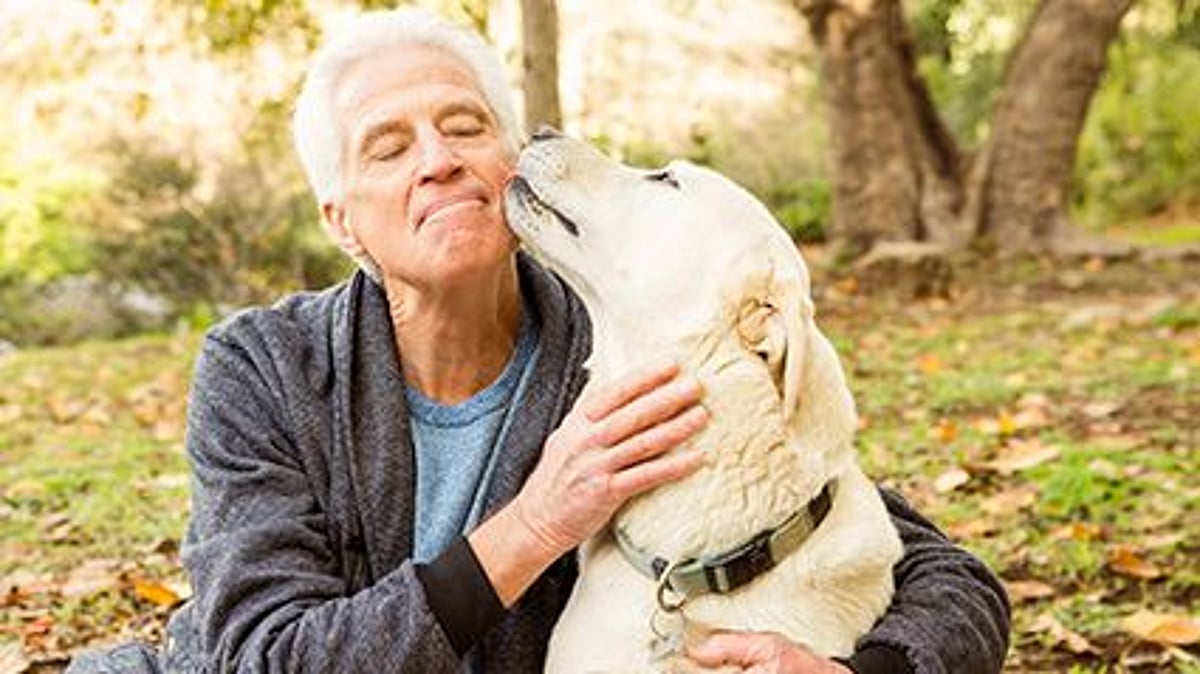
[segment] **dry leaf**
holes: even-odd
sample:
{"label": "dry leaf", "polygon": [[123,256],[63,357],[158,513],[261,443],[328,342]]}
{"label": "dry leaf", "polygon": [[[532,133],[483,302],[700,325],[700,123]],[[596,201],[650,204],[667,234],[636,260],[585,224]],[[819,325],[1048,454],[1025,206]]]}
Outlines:
{"label": "dry leaf", "polygon": [[1050,532],[1050,536],[1057,540],[1071,540],[1085,542],[1102,539],[1105,534],[1104,529],[1099,525],[1093,523],[1081,522],[1073,522],[1057,528]]}
{"label": "dry leaf", "polygon": [[1171,547],[1185,540],[1185,536],[1182,532],[1176,531],[1174,532],[1164,533],[1138,538],[1143,547],[1150,549],[1158,549]]}
{"label": "dry leaf", "polygon": [[1011,515],[1036,503],[1038,496],[1038,490],[1030,485],[1011,489],[998,493],[986,499],[981,503],[981,507],[986,513],[999,517]]}
{"label": "dry leaf", "polygon": [[917,358],[917,367],[920,372],[927,376],[937,374],[943,370],[944,366],[939,357],[933,354],[923,354]]}
{"label": "dry leaf", "polygon": [[954,467],[944,472],[934,480],[934,490],[939,493],[947,493],[956,489],[966,484],[970,479],[970,473],[959,467]]}
{"label": "dry leaf", "polygon": [[95,559],[85,562],[71,571],[59,590],[67,597],[81,597],[96,594],[119,586],[121,582],[118,572],[119,562],[109,559]]}
{"label": "dry leaf", "polygon": [[1123,619],[1121,625],[1124,630],[1142,640],[1164,645],[1188,646],[1200,643],[1200,623],[1188,616],[1158,613],[1140,609],[1138,612]]}
{"label": "dry leaf", "polygon": [[958,429],[956,424],[952,420],[941,419],[930,431],[930,437],[938,441],[943,444],[948,444],[954,441],[958,436]]}
{"label": "dry leaf", "polygon": [[1011,417],[1012,431],[1018,431],[1047,427],[1051,422],[1050,418],[1045,409],[1041,407],[1032,407],[1020,410],[1017,414]]}
{"label": "dry leaf", "polygon": [[1140,579],[1151,580],[1162,577],[1163,573],[1161,569],[1144,558],[1139,552],[1129,545],[1118,545],[1110,550],[1108,558],[1109,567],[1114,571],[1120,574]]}
{"label": "dry leaf", "polygon": [[1017,429],[1013,418],[1007,411],[1002,411],[994,418],[986,418],[978,420],[975,424],[976,430],[987,435],[1004,436],[1012,435]]}
{"label": "dry leaf", "polygon": [[22,406],[14,403],[15,404],[6,404],[0,405],[0,426],[8,425],[20,419],[24,413]]}
{"label": "dry leaf", "polygon": [[1118,402],[1104,401],[1096,401],[1084,405],[1081,409],[1082,413],[1090,419],[1097,420],[1107,418],[1122,408],[1122,404]]}
{"label": "dry leaf", "polygon": [[1011,600],[1015,603],[1047,598],[1056,595],[1056,588],[1044,582],[1033,580],[1019,580],[1017,581],[1005,581],[1004,585]]}
{"label": "dry leaf", "polygon": [[1048,633],[1057,645],[1061,644],[1073,653],[1079,654],[1099,652],[1086,638],[1062,625],[1054,616],[1048,613],[1042,613],[1035,621],[1031,627],[1032,631],[1040,633]]}
{"label": "dry leaf", "polygon": [[89,406],[87,401],[75,398],[68,398],[61,395],[53,395],[47,401],[47,407],[54,422],[65,425],[71,422],[86,412]]}
{"label": "dry leaf", "polygon": [[945,532],[953,539],[959,541],[967,541],[977,539],[988,535],[998,530],[998,526],[990,517],[976,517],[965,521],[948,524]]}
{"label": "dry leaf", "polygon": [[159,606],[170,608],[180,602],[180,597],[174,590],[155,580],[135,578],[133,582],[134,591],[137,596]]}
{"label": "dry leaf", "polygon": [[1028,440],[1015,440],[1008,442],[996,458],[982,464],[986,468],[1005,475],[1034,467],[1059,456],[1061,451],[1056,446],[1043,444],[1036,437]]}

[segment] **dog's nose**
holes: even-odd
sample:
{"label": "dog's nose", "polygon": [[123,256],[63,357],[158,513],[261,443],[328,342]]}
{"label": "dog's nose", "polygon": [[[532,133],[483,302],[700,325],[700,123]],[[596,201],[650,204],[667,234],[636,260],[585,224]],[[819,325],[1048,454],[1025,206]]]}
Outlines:
{"label": "dog's nose", "polygon": [[557,129],[549,125],[541,125],[532,133],[531,142],[536,142],[550,140],[556,138],[562,137],[563,134]]}

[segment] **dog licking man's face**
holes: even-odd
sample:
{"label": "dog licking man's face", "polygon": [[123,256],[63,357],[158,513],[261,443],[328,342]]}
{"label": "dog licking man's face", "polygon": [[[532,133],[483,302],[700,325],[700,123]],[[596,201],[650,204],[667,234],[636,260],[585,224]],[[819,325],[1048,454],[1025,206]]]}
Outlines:
{"label": "dog licking man's face", "polygon": [[[566,279],[584,301],[597,326],[621,326],[611,332],[648,353],[675,351],[679,343],[701,338],[714,324],[714,318],[726,312],[730,295],[741,290],[727,287],[730,279],[744,278],[741,269],[762,269],[764,261],[791,254],[793,260],[777,259],[768,266],[791,276],[799,274],[790,241],[762,204],[738,185],[715,172],[680,160],[659,169],[635,169],[610,159],[586,143],[560,136],[535,140],[521,153],[516,176],[506,193],[506,220],[528,251]],[[605,334],[596,334],[599,348],[622,348],[621,344],[606,343]],[[667,316],[652,330],[642,330],[637,324]],[[789,280],[802,281],[807,292],[807,277]]]}

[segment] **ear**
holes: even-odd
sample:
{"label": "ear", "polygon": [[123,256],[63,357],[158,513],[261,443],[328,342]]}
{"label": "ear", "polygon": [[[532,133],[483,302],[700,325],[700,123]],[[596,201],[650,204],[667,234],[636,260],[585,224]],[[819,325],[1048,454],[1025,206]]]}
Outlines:
{"label": "ear", "polygon": [[794,279],[776,279],[743,304],[737,327],[742,343],[761,357],[768,366],[782,402],[785,422],[803,445],[831,450],[848,446],[852,441],[857,421],[854,404],[835,350],[816,325],[812,300],[807,296],[806,285]]}
{"label": "ear", "polygon": [[327,232],[341,250],[356,260],[366,258],[366,250],[359,241],[350,222],[348,215],[342,206],[333,202],[322,202],[321,211]]}
{"label": "ear", "polygon": [[857,424],[854,402],[836,351],[816,324],[812,299],[794,286],[787,292],[792,296],[785,299],[784,317],[788,345],[783,368],[783,396],[786,422],[804,445],[835,452],[852,446]]}

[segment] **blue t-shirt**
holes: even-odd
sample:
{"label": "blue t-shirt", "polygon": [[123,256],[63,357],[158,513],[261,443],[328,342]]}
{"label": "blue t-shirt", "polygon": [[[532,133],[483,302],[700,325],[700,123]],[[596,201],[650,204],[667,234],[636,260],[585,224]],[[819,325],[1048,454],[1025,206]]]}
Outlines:
{"label": "blue t-shirt", "polygon": [[523,321],[514,354],[499,377],[486,388],[465,401],[452,405],[444,405],[427,397],[413,387],[406,387],[406,400],[410,414],[417,469],[415,507],[414,562],[427,562],[436,557],[455,539],[475,526],[482,514],[484,489],[499,447],[506,434],[514,401],[518,399],[535,361],[538,343],[537,329],[527,314]]}

